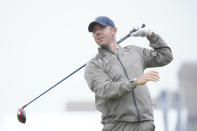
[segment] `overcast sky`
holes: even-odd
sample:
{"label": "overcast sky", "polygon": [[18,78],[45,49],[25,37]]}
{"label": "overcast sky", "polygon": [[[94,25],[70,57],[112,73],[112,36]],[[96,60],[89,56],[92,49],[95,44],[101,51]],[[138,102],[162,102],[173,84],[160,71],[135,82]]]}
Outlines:
{"label": "overcast sky", "polygon": [[[161,35],[171,48],[173,52],[174,58],[173,62],[165,67],[154,69],[160,72],[161,80],[156,84],[151,83],[149,88],[153,97],[157,96],[161,90],[165,89],[173,91],[176,91],[179,86],[177,73],[180,67],[183,62],[196,62],[197,58],[196,43],[197,39],[196,35],[197,25],[197,2],[193,0],[103,0],[96,1],[94,0],[14,0],[0,0],[0,59],[1,63],[0,74],[0,95],[1,111],[0,115],[4,115],[10,113],[16,115],[18,108],[22,106],[37,96],[60,80],[79,67],[84,64],[97,53],[97,46],[87,28],[89,23],[95,19],[95,17],[102,15],[110,17],[114,21],[117,28],[118,28],[117,39],[119,39],[125,35],[135,26],[139,26],[143,23],[157,34]],[[84,69],[83,69],[47,94],[38,100],[28,108],[28,112],[64,112],[67,101],[94,101],[94,95],[89,89],[84,79]],[[129,38],[120,45],[125,46],[129,44],[133,44],[148,48],[148,42],[146,38]]]}

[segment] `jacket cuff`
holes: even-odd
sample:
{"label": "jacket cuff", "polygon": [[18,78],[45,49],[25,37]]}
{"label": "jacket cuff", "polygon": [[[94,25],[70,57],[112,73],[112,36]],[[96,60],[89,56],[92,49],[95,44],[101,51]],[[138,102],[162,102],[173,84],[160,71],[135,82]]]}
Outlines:
{"label": "jacket cuff", "polygon": [[136,85],[134,81],[128,81],[126,84],[125,89],[129,92],[136,88]]}
{"label": "jacket cuff", "polygon": [[150,42],[153,41],[155,40],[153,39],[157,36],[153,31],[152,33],[149,37],[148,35],[147,38]]}

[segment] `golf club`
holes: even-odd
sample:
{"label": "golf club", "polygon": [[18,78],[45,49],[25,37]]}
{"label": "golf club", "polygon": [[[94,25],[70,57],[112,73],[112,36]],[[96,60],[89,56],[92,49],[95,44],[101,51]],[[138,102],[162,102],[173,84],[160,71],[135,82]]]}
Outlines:
{"label": "golf club", "polygon": [[[51,87],[35,98],[28,103],[18,110],[17,115],[17,117],[20,122],[25,124],[26,120],[26,114],[24,110],[24,108],[25,108],[37,99],[43,95],[48,92],[62,82],[74,74],[80,70],[87,65],[85,64],[83,65],[64,78]],[[138,28],[132,28],[134,29],[130,31],[129,34],[128,34],[117,42],[117,44],[119,44],[126,39],[131,36],[132,33],[137,31],[138,30],[140,29]],[[145,26],[145,24],[143,24],[142,23],[141,28],[144,28]]]}

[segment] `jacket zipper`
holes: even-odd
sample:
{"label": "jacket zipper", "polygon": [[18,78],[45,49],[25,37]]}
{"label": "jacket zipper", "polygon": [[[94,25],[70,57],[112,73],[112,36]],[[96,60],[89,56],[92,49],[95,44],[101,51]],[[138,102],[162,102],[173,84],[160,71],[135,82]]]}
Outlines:
{"label": "jacket zipper", "polygon": [[[138,109],[135,96],[134,92],[132,89],[132,93],[134,101],[135,109],[136,107],[138,121],[140,121],[139,109]],[[121,65],[123,69],[127,79],[130,81],[127,73],[125,68],[118,55],[116,53],[116,56]]]}

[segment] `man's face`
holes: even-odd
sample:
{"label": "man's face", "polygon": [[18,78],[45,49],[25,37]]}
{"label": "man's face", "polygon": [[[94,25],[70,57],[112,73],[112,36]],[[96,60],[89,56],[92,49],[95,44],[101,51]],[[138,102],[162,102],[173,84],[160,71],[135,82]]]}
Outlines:
{"label": "man's face", "polygon": [[105,46],[110,46],[108,45],[115,41],[116,29],[117,28],[113,28],[110,26],[103,26],[99,24],[96,24],[93,29],[92,32],[93,33],[93,37],[95,41],[98,45],[102,47]]}

